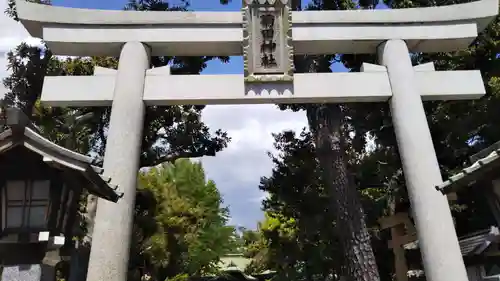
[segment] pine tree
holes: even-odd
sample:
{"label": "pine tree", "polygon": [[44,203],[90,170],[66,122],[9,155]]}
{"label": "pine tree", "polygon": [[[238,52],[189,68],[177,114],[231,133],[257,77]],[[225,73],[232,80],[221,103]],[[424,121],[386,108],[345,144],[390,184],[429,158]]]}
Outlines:
{"label": "pine tree", "polygon": [[208,274],[214,274],[218,272],[217,263],[221,256],[229,252],[236,246],[232,239],[234,228],[225,225],[228,220],[229,212],[227,208],[222,206],[222,198],[214,182],[206,179],[204,171],[200,163],[193,163],[186,159],[180,159],[173,163],[163,164],[140,174],[141,198],[138,205],[136,218],[139,227],[135,233],[135,242],[140,246],[132,256],[132,262],[137,264],[137,269],[142,268],[140,273],[132,274],[136,277],[146,272],[156,280],[175,279],[189,277],[193,278]]}

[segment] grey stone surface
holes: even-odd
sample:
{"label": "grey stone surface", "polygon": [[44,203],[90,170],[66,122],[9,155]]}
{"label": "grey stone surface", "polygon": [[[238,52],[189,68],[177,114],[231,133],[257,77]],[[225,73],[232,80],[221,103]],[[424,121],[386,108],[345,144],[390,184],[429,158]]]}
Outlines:
{"label": "grey stone surface", "polygon": [[[243,75],[146,75],[145,89],[143,98],[146,105],[154,106],[165,105],[194,104],[258,104],[281,103],[297,103],[376,102],[386,102],[391,98],[392,93],[385,67],[381,67],[384,71],[351,73],[295,73],[293,83],[275,83],[267,84],[259,83],[245,84]],[[106,75],[101,77],[89,76],[58,76],[46,77],[41,99],[44,104],[52,106],[112,106],[115,76]],[[482,97],[485,93],[484,84],[480,72],[475,70],[459,71],[415,71],[418,87],[423,100],[443,100],[476,99]],[[72,95],[67,95],[67,88],[72,88]]]}
{"label": "grey stone surface", "polygon": [[[242,55],[245,38],[243,15],[237,12],[148,12],[102,11],[56,7],[17,1],[17,10],[21,20],[32,36],[43,37],[54,54],[83,56],[94,55],[114,56],[121,52],[119,69],[116,76],[88,77],[65,77],[64,83],[48,76],[43,89],[56,94],[51,101],[66,105],[108,105],[112,102],[112,111],[104,166],[106,174],[116,180],[124,197],[117,205],[99,200],[87,281],[126,281],[132,219],[144,114],[144,101],[151,105],[180,104],[234,103],[321,102],[384,101],[389,99],[400,153],[417,229],[428,281],[466,281],[467,277],[446,197],[433,188],[442,181],[422,102],[424,96],[452,99],[485,93],[476,73],[474,80],[474,86],[463,92],[469,81],[456,92],[457,83],[440,88],[444,81],[465,81],[470,78],[458,79],[459,72],[449,74],[422,69],[416,71],[411,65],[408,52],[435,52],[465,49],[498,13],[498,0],[482,0],[465,4],[413,9],[337,11],[310,11],[293,13],[292,43],[295,54],[372,53],[379,52],[381,63],[387,67],[387,72],[295,75],[293,84],[272,85],[248,89],[241,76],[212,76],[204,75],[178,76],[144,75],[149,63],[148,44],[153,55]],[[68,100],[63,100],[60,90],[51,89],[50,85],[58,85],[63,89],[85,89]],[[332,78],[345,81],[352,79],[357,82],[336,83]],[[331,92],[329,85],[335,85],[336,93]],[[468,74],[460,77],[473,77]]]}
{"label": "grey stone surface", "polygon": [[[189,56],[208,55],[237,56],[243,54],[242,43],[244,36],[242,29],[243,17],[241,12],[204,12],[112,11],[64,8],[46,5],[40,5],[18,0],[16,8],[20,19],[32,36],[42,37],[54,54],[61,55],[88,56],[117,56],[123,43],[134,41],[140,41],[152,47],[152,55],[182,55]],[[413,52],[430,52],[460,50],[467,47],[498,13],[498,0],[483,0],[463,4],[413,9],[334,11],[302,11],[293,13],[292,36],[294,53],[299,54],[366,53],[375,53],[377,45],[388,39],[404,39]]]}
{"label": "grey stone surface", "polygon": [[390,40],[379,46],[379,59],[381,64],[386,66],[388,73],[393,95],[390,101],[390,107],[401,160],[418,236],[427,281],[468,281],[467,275],[455,230],[451,213],[446,196],[434,188],[442,182],[440,171],[418,86],[406,43],[402,40]]}
{"label": "grey stone surface", "polygon": [[42,281],[42,267],[38,264],[34,265],[27,265],[5,266],[3,269],[2,274],[0,280],[3,281]]}
{"label": "grey stone surface", "polygon": [[144,84],[146,71],[149,67],[150,52],[147,46],[139,42],[130,42],[123,46],[118,67],[111,115],[104,161],[104,173],[115,180],[120,192],[125,194],[116,204],[99,199],[93,234],[87,281],[122,281],[127,280],[129,253],[135,197],[136,191],[145,107],[143,101]]}
{"label": "grey stone surface", "polygon": [[292,41],[292,32],[291,28],[292,20],[290,6],[292,2],[285,0],[274,1],[245,0],[243,10],[243,28],[244,30],[243,43],[244,73],[246,82],[275,81],[292,81],[294,69]]}

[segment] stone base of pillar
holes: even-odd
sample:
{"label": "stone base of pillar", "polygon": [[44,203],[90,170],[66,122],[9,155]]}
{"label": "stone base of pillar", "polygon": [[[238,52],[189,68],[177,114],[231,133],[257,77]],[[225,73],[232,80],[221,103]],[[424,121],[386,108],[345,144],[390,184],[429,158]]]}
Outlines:
{"label": "stone base of pillar", "polygon": [[30,264],[26,265],[14,265],[4,266],[1,273],[0,281],[51,281],[55,280],[55,272],[54,267],[41,264]]}

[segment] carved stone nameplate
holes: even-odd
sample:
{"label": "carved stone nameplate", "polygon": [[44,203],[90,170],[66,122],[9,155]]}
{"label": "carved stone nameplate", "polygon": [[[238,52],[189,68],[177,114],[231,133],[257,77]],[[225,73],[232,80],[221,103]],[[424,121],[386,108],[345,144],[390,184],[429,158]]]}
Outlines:
{"label": "carved stone nameplate", "polygon": [[293,62],[293,51],[291,42],[292,38],[290,0],[243,0],[243,43],[244,65],[245,82],[288,82],[293,80],[294,65]]}

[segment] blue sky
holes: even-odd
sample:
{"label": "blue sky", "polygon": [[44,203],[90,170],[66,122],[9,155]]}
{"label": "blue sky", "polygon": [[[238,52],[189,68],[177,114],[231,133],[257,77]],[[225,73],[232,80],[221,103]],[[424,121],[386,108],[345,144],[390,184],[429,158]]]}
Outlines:
{"label": "blue sky", "polygon": [[[304,113],[281,112],[273,105],[241,105],[239,106],[210,106],[205,109],[202,117],[209,127],[215,129],[220,128],[228,132],[232,140],[229,147],[215,157],[204,157],[202,161],[208,177],[214,180],[223,196],[225,204],[229,206],[232,218],[230,223],[255,229],[258,220],[262,220],[261,201],[266,195],[258,189],[260,177],[270,175],[272,168],[272,164],[266,153],[273,150],[271,133],[276,133],[288,129],[292,129],[298,131],[307,126],[306,119]],[[122,9],[128,0],[53,0],[52,5],[78,8],[105,9]],[[229,63],[223,63],[217,60],[209,62],[207,67],[202,74],[243,74],[243,64],[242,57],[231,57]],[[190,9],[198,11],[239,11],[241,7],[241,0],[233,0],[229,5],[222,5],[216,0],[192,0]],[[346,71],[343,67],[339,65],[334,67],[335,71]],[[229,121],[228,115],[233,116]]]}
{"label": "blue sky", "polygon": [[[258,189],[260,178],[264,176],[270,176],[273,165],[267,153],[274,153],[272,133],[276,133],[286,130],[300,131],[307,126],[307,120],[304,112],[281,111],[274,105],[226,105],[208,106],[203,110],[202,119],[212,130],[220,129],[225,130],[232,139],[228,147],[214,157],[205,157],[201,159],[208,178],[214,180],[223,196],[225,204],[229,206],[231,214],[231,224],[253,228],[257,227],[257,222],[262,219],[261,202],[266,195]],[[5,53],[23,41],[29,40],[29,35],[21,24],[0,13],[0,79],[10,74],[6,67]],[[122,9],[129,0],[52,0],[53,5],[77,8],[104,9]],[[230,62],[226,64],[216,61],[209,62],[207,67],[202,74],[241,74],[243,70],[242,57],[231,57]],[[191,9],[199,11],[238,11],[241,7],[241,0],[234,0],[228,5],[221,5],[218,0],[191,0]],[[0,12],[7,8],[7,0],[0,0]],[[347,70],[338,64],[331,68],[337,72]],[[0,95],[4,90],[0,86]]]}
{"label": "blue sky", "polygon": [[[286,130],[300,131],[308,125],[304,112],[298,112],[280,111],[274,104],[267,105],[226,105],[208,106],[203,110],[202,119],[212,130],[221,129],[227,132],[231,139],[229,146],[214,157],[204,157],[200,159],[206,172],[208,178],[214,180],[223,196],[225,205],[229,206],[231,214],[230,224],[254,228],[263,217],[261,209],[261,201],[267,195],[258,189],[261,176],[270,176],[273,164],[267,153],[274,152],[272,133],[276,133]],[[0,80],[10,75],[7,65],[6,53],[14,48],[21,42],[39,42],[31,38],[22,25],[0,12]],[[102,9],[122,9],[127,0],[54,0],[53,5],[79,8]],[[217,61],[210,62],[203,74],[237,74],[242,73],[242,60],[238,57],[234,57],[229,64],[223,64]],[[240,7],[241,0],[237,1],[226,6],[219,5],[218,0],[192,0],[192,9],[210,11],[216,10],[237,11]],[[7,0],[0,0],[0,11],[4,11],[7,7]],[[0,83],[0,96],[7,92]]]}
{"label": "blue sky", "polygon": [[[127,4],[128,0],[53,0],[52,4],[56,6],[61,6],[77,8],[102,9],[112,9],[110,10],[122,9]],[[243,74],[243,62],[242,57],[231,57],[229,63],[225,64],[215,60],[208,63],[208,67],[203,72],[203,74]],[[239,11],[241,8],[241,0],[233,0],[227,5],[220,4],[218,0],[191,0],[191,4],[190,9],[198,11]],[[338,72],[346,71],[342,65],[338,64],[333,66],[333,71]],[[303,0],[304,7],[308,1]]]}
{"label": "blue sky", "polygon": [[[103,9],[122,9],[127,4],[128,0],[54,0],[52,5],[60,6],[80,8]],[[231,57],[230,63],[224,64],[218,61],[209,62],[208,67],[204,70],[204,74],[243,74],[243,66],[242,57]],[[222,5],[216,0],[191,0],[191,9],[199,11],[238,11],[241,7],[241,0],[233,0],[227,5]]]}

